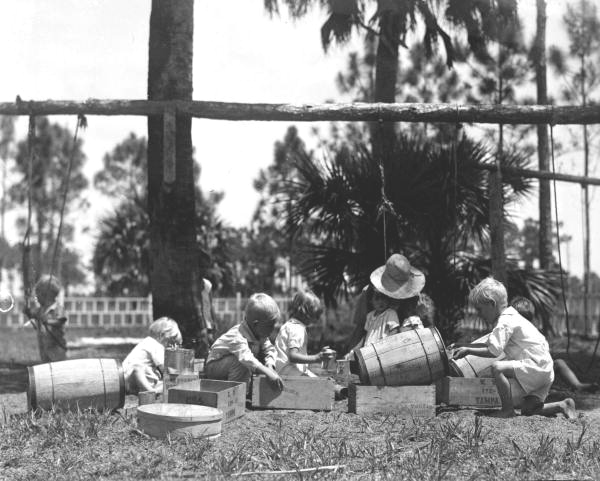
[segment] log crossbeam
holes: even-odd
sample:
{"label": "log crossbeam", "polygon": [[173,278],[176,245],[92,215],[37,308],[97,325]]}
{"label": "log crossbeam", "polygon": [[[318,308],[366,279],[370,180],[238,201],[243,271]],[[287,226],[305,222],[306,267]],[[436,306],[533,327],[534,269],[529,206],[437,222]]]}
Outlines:
{"label": "log crossbeam", "polygon": [[334,104],[279,104],[173,100],[167,101],[133,100],[111,100],[91,99],[84,101],[57,100],[35,101],[0,102],[0,115],[72,115],[77,114],[110,116],[114,115],[135,116],[162,115],[165,110],[174,110],[177,115],[187,115],[197,118],[238,121],[369,121],[474,123],[489,124],[546,124],[555,125],[600,123],[600,106],[503,105],[420,104],[360,103]]}

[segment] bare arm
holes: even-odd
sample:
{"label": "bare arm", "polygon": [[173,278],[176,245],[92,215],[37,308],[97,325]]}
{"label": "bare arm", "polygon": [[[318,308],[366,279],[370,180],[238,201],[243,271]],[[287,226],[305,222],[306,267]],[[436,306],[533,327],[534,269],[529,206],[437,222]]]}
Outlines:
{"label": "bare arm", "polygon": [[298,348],[291,348],[289,352],[289,358],[290,362],[303,364],[308,363],[312,363],[319,362],[322,358],[322,354],[320,353],[312,355],[305,354],[301,354]]}
{"label": "bare arm", "polygon": [[276,371],[262,364],[258,364],[255,368],[255,370],[263,374],[280,390],[282,390],[284,386],[283,381]]}
{"label": "bare arm", "polygon": [[464,357],[468,355],[472,355],[480,357],[493,358],[497,356],[490,352],[488,348],[485,344],[473,344],[473,346],[484,346],[482,347],[460,347],[455,350],[453,354],[453,359],[459,359]]}

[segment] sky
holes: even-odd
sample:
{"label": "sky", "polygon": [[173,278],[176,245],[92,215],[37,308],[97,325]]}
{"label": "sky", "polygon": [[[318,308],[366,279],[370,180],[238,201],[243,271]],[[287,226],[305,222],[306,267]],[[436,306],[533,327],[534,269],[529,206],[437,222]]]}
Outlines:
{"label": "sky", "polygon": [[[0,4],[0,41],[3,46],[4,69],[0,79],[0,101],[13,101],[17,95],[26,100],[145,99],[147,87],[149,0],[3,0]],[[332,47],[327,54],[322,51],[319,30],[326,13],[317,10],[301,20],[293,21],[285,17],[271,19],[263,8],[263,0],[196,0],[194,22],[194,100],[282,103],[321,103],[327,100],[342,100],[335,87],[334,76],[344,68],[348,52],[359,44],[355,37],[348,48]],[[268,166],[273,160],[273,143],[282,138],[291,122],[237,122],[194,119],[192,134],[197,157],[202,169],[200,184],[204,191],[223,191],[225,195],[218,213],[233,226],[248,225],[258,198],[251,184],[260,169]],[[81,134],[87,159],[85,173],[91,178],[102,166],[102,157],[132,132],[147,137],[146,120],[140,117],[110,117],[88,116],[88,129]],[[563,261],[574,274],[582,271],[582,229],[579,185],[560,184],[557,192],[559,216],[564,223],[564,232],[574,237],[569,246],[563,245]],[[79,231],[75,247],[89,258],[100,217],[110,211],[119,199],[107,199],[96,192],[89,192],[90,212],[71,215]],[[548,43],[557,42],[565,46],[559,22],[566,2],[548,1]],[[600,225],[596,221],[600,207],[597,195],[593,197],[592,267],[600,273],[600,250],[594,248],[600,236]],[[535,196],[512,210],[516,221],[537,216],[537,200]],[[521,0],[520,7],[529,36],[534,32],[535,0]],[[557,160],[561,170],[574,174],[583,174],[579,158],[566,155]],[[75,130],[76,117],[53,117],[54,121]],[[309,130],[320,123],[297,124],[304,139],[309,140]],[[25,135],[27,121],[23,118],[17,124],[19,139]],[[556,127],[555,136],[565,135],[566,127]],[[559,81],[549,75],[550,88]]]}

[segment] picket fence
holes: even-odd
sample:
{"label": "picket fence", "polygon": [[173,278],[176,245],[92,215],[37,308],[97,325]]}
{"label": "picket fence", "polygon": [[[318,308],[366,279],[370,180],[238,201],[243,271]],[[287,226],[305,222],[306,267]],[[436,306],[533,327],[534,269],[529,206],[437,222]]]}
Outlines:
{"label": "picket fence", "polygon": [[[65,302],[65,310],[68,316],[68,326],[86,328],[109,328],[146,326],[153,320],[151,298],[147,297],[66,297]],[[220,329],[225,329],[241,321],[247,299],[239,295],[231,298],[214,298],[213,303]],[[570,329],[573,334],[586,334],[583,312],[583,297],[574,295],[567,299]],[[26,320],[22,312],[22,300],[17,300],[14,308],[9,313],[0,313],[0,327],[10,327],[17,328],[23,326]],[[590,297],[591,332],[587,335],[597,335],[600,318],[600,295],[595,294]],[[566,318],[562,304],[559,302],[551,322],[557,333],[566,333]],[[459,327],[472,328],[483,331],[487,327],[472,313],[459,323]],[[282,312],[287,312],[290,297],[274,297]]]}
{"label": "picket fence", "polygon": [[[66,297],[65,302],[65,311],[68,315],[68,327],[95,328],[109,328],[146,326],[153,321],[151,297]],[[247,299],[239,295],[232,298],[214,298],[213,304],[220,326],[225,328],[240,322]],[[27,320],[23,313],[22,300],[16,300],[16,306],[8,313],[0,313],[0,327],[22,327]],[[274,297],[282,312],[286,312],[290,299],[283,297]]]}

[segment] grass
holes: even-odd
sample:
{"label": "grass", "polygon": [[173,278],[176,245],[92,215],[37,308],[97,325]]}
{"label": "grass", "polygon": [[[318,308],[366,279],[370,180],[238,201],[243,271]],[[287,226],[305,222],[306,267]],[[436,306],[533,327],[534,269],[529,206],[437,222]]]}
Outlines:
{"label": "grass", "polygon": [[[29,480],[66,479],[171,479],[191,477],[201,479],[228,479],[247,472],[288,471],[310,468],[338,466],[337,470],[330,469],[293,475],[281,473],[280,478],[441,480],[449,479],[596,479],[600,477],[600,441],[586,422],[522,417],[509,421],[474,416],[473,412],[445,413],[429,421],[404,420],[391,416],[361,417],[337,411],[326,413],[281,412],[273,411],[248,412],[246,416],[225,428],[221,438],[213,442],[189,438],[160,440],[152,439],[137,430],[134,417],[89,411],[74,413],[49,412],[43,415],[24,415],[10,420],[0,435],[0,478]],[[265,479],[265,475],[249,474],[242,479]],[[544,432],[530,429],[533,424],[544,426]]]}

